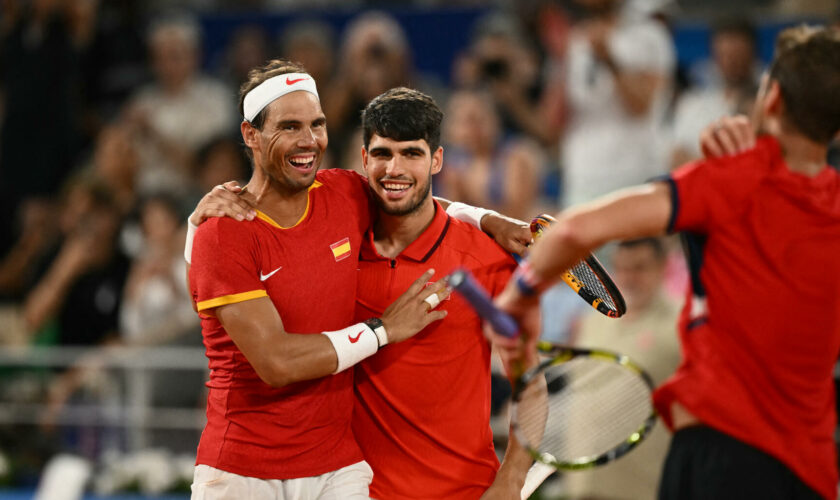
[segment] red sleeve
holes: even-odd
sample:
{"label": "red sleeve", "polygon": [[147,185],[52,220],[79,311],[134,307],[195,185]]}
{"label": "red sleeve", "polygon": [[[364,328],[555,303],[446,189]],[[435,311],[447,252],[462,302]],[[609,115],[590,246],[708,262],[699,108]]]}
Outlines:
{"label": "red sleeve", "polygon": [[255,235],[248,229],[248,225],[257,222],[240,222],[223,217],[210,219],[199,226],[195,236],[191,264],[189,272],[191,292],[198,311],[206,311],[224,305],[267,296],[267,292],[259,278],[259,258]]}
{"label": "red sleeve", "polygon": [[753,149],[733,157],[693,162],[676,169],[667,180],[672,186],[672,212],[669,230],[674,232],[687,230],[702,233],[706,233],[715,226],[737,217],[739,209],[768,171],[772,163],[773,152],[777,147],[776,143],[762,140]]}

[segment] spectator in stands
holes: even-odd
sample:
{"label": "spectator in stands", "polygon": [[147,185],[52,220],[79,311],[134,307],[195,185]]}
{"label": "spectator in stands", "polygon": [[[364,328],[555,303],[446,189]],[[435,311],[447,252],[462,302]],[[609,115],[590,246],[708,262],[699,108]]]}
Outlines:
{"label": "spectator in stands", "polygon": [[492,102],[501,119],[501,128],[504,134],[517,134],[530,136],[541,143],[548,145],[556,138],[538,119],[540,98],[542,91],[538,56],[526,42],[513,18],[500,14],[493,14],[477,22],[476,33],[469,49],[456,60],[453,79],[458,88],[486,89],[492,98]]}
{"label": "spectator in stands", "polygon": [[322,104],[330,125],[330,139],[329,150],[332,166],[345,167],[336,162],[348,148],[355,151],[357,157],[362,145],[359,139],[360,113],[372,98],[393,87],[408,86],[435,95],[416,78],[411,57],[411,52],[404,30],[394,18],[383,12],[373,11],[364,13],[352,20],[344,33],[335,77],[326,87],[326,92],[322,92]]}
{"label": "spectator in stands", "polygon": [[200,38],[199,27],[194,20],[187,18],[169,18],[155,22],[148,39],[152,65],[156,78],[155,83],[138,91],[132,98],[126,109],[125,117],[140,140],[141,162],[139,176],[139,186],[141,194],[164,188],[186,193],[190,186],[189,173],[196,150],[209,139],[232,129],[236,122],[226,86],[198,72]]}
{"label": "spectator in stands", "polygon": [[754,94],[757,88],[756,34],[752,25],[746,19],[733,19],[719,22],[712,30],[711,41],[711,49],[714,67],[706,78],[707,84],[688,91],[678,99],[674,116],[673,132],[674,138],[671,153],[670,166],[675,167],[702,156],[696,139],[705,126],[721,117],[736,114],[750,114]]}
{"label": "spectator in stands", "polygon": [[654,19],[638,14],[621,0],[575,0],[585,11],[586,17],[575,24],[570,35],[566,61],[566,92],[570,117],[562,142],[563,194],[562,202],[567,205],[577,204],[622,187],[636,184],[666,171],[667,165],[658,139],[663,116],[671,94],[671,82],[675,61],[673,43],[665,27]]}
{"label": "spectator in stands", "polygon": [[91,191],[108,193],[120,217],[127,216],[134,207],[136,195],[134,186],[137,167],[137,152],[126,127],[114,124],[106,127],[99,134],[90,163],[80,169],[64,194],[62,201],[56,202],[41,198],[31,198],[22,202],[17,212],[18,238],[10,250],[0,260],[0,297],[18,303],[30,291],[42,276],[51,259],[55,257],[62,240],[67,238],[81,224],[95,197]]}
{"label": "spectator in stands", "polygon": [[[198,151],[193,177],[197,185],[197,192],[202,194],[211,191],[215,186],[231,180],[236,180],[244,184],[250,174],[250,165],[240,142],[230,136],[220,136],[212,139]],[[194,203],[189,206],[190,210],[198,202],[197,198]]]}
{"label": "spectator in stands", "polygon": [[[82,174],[71,180],[60,213],[59,223],[64,235],[56,253],[38,282],[23,301],[23,317],[28,330],[30,343],[42,345],[95,347],[115,342],[118,338],[118,320],[126,278],[130,262],[117,243],[121,216],[110,191],[95,178]],[[64,404],[87,379],[87,375],[93,373],[90,358],[81,358],[74,367],[59,372],[50,382],[47,388],[45,412],[41,416],[41,424],[44,430],[51,431]]]}
{"label": "spectator in stands", "polygon": [[[666,297],[663,292],[666,252],[662,239],[646,238],[619,243],[612,257],[613,276],[627,303],[627,313],[618,321],[593,312],[582,319],[575,344],[582,347],[607,349],[627,355],[646,369],[657,386],[676,370],[681,358],[676,328],[679,306]],[[568,495],[573,499],[604,500],[632,500],[656,498],[660,475],[670,440],[670,433],[661,425],[657,425],[647,439],[626,457],[602,467],[585,471],[576,471],[565,476]]]}
{"label": "spectator in stands", "polygon": [[316,82],[330,82],[335,64],[335,34],[331,26],[323,22],[315,20],[304,20],[290,23],[284,29],[280,38],[280,48],[281,56],[287,60],[297,62],[303,65]]}
{"label": "spectator in stands", "polygon": [[261,65],[271,58],[272,51],[267,33],[261,26],[253,25],[245,25],[236,29],[230,38],[224,52],[222,66],[219,70],[219,76],[227,86],[230,95],[237,95],[240,87],[247,79],[248,72],[253,68]]}
{"label": "spectator in stands", "polygon": [[44,274],[24,300],[24,317],[30,332],[51,337],[60,345],[97,345],[116,335],[118,313],[130,261],[117,246],[117,237],[121,219],[111,192],[94,180],[83,178],[72,185],[61,213],[66,234],[57,253]]}
{"label": "spectator in stands", "polygon": [[134,209],[137,201],[137,174],[139,166],[139,153],[132,137],[130,129],[122,124],[115,124],[105,126],[99,134],[95,145],[92,164],[90,168],[90,174],[102,182],[113,195],[114,202],[120,214],[125,217]]}
{"label": "spectator in stands", "polygon": [[122,340],[131,344],[153,344],[167,342],[188,332],[197,331],[198,323],[184,279],[186,271],[182,248],[185,235],[181,227],[182,216],[177,199],[163,192],[148,196],[140,205],[140,218],[144,241],[142,252],[132,263],[124,291],[122,306],[120,310],[120,332]]}
{"label": "spectator in stands", "polygon": [[442,196],[474,205],[493,209],[512,217],[528,220],[534,215],[541,167],[543,159],[539,149],[533,141],[519,136],[503,137],[501,123],[491,96],[487,92],[475,90],[463,90],[453,94],[449,101],[444,125],[447,156],[447,168],[442,172],[441,189]]}

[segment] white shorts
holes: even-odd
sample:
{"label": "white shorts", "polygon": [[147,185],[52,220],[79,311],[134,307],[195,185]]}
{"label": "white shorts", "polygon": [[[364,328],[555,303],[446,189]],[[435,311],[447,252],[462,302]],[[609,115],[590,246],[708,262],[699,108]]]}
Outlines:
{"label": "white shorts", "polygon": [[248,477],[228,472],[205,465],[196,465],[193,479],[191,500],[260,500],[264,499],[285,500],[369,500],[369,485],[372,481],[373,473],[367,462],[362,461],[319,476],[282,480],[270,480]]}

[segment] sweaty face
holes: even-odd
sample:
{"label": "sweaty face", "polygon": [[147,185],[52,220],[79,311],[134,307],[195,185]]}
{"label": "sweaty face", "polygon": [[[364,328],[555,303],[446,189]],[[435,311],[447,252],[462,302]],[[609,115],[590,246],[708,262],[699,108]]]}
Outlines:
{"label": "sweaty face", "polygon": [[259,150],[253,153],[260,156],[260,166],[279,189],[293,193],[307,188],[312,184],[323,157],[328,141],[325,118],[317,97],[306,91],[296,91],[279,98],[269,104],[267,117],[259,134]]}
{"label": "sweaty face", "polygon": [[407,215],[416,211],[426,202],[431,202],[431,176],[440,170],[442,162],[442,147],[432,153],[426,140],[400,141],[381,137],[374,134],[367,149],[363,151],[363,159],[370,186],[377,204],[382,211],[390,215]]}

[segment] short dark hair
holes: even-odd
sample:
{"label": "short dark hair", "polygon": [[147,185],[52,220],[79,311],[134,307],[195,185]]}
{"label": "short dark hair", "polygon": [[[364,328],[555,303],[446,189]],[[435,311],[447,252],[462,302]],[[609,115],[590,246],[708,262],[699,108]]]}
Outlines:
{"label": "short dark hair", "polygon": [[436,151],[440,145],[440,132],[443,113],[431,97],[419,91],[403,87],[398,87],[389,90],[373,99],[362,112],[363,139],[365,148],[369,147],[371,138],[374,134],[397,141],[407,141],[423,139],[427,142],[432,152]]}
{"label": "short dark hair", "polygon": [[[262,83],[272,77],[288,73],[307,73],[301,64],[282,59],[273,59],[263,66],[255,68],[248,72],[248,80],[241,85],[239,95],[239,112],[244,118],[244,101],[245,97],[249,92]],[[264,124],[268,112],[264,107],[253,119],[249,121],[254,128],[261,130]]]}
{"label": "short dark hair", "polygon": [[645,237],[647,238],[642,238],[622,241],[617,244],[618,248],[623,248],[628,249],[640,247],[648,247],[653,251],[655,259],[660,262],[665,260],[666,254],[664,243],[660,238],[652,237]]}
{"label": "short dark hair", "polygon": [[792,126],[812,141],[828,144],[840,129],[840,100],[837,93],[840,88],[840,30],[831,28],[807,26],[803,25],[782,31],[776,41],[775,54],[769,70],[770,78],[778,82],[785,107],[785,116]]}

